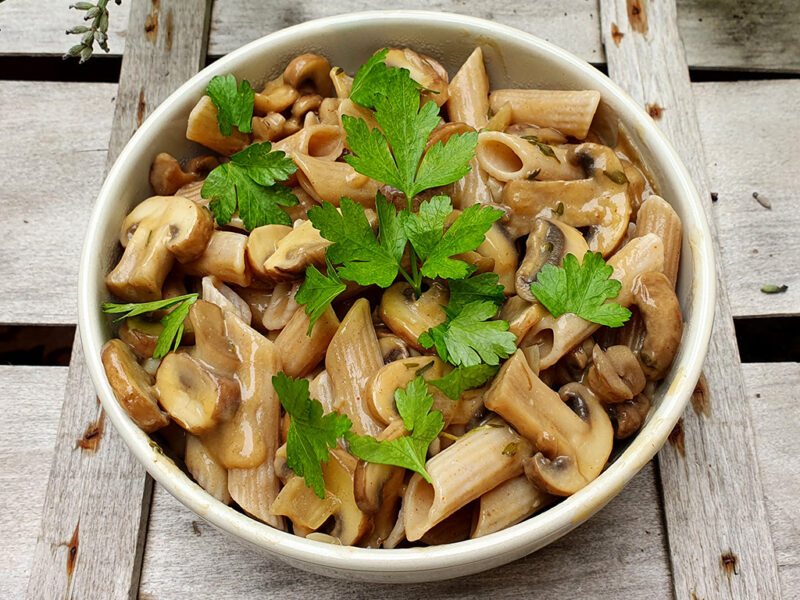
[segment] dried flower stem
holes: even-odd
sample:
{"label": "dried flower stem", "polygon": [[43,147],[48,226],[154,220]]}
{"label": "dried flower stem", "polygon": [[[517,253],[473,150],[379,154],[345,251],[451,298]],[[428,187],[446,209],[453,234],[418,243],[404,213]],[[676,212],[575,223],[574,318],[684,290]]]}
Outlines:
{"label": "dried flower stem", "polygon": [[[106,52],[110,52],[107,44],[109,16],[107,8],[108,0],[98,0],[96,4],[89,2],[77,2],[69,7],[85,12],[84,21],[91,21],[91,25],[78,25],[66,31],[67,34],[82,35],[80,43],[71,47],[62,58],[66,59],[73,57],[80,57],[79,63],[84,63],[92,57],[95,43]],[[114,0],[116,4],[120,5],[122,0]]]}

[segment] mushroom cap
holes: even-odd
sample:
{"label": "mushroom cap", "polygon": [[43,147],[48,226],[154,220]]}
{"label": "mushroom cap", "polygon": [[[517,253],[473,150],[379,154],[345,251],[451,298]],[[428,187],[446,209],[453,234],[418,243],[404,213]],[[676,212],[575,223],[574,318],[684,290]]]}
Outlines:
{"label": "mushroom cap", "polygon": [[593,363],[587,374],[587,384],[603,403],[615,403],[632,399],[644,389],[646,383],[646,379],[637,359],[628,346],[621,345],[611,346],[604,352],[599,345],[595,345],[592,352],[592,359]]}
{"label": "mushroom cap", "polygon": [[435,59],[407,48],[403,49],[389,48],[384,62],[387,67],[404,68],[408,70],[412,79],[424,88],[420,98],[422,104],[432,100],[440,107],[446,102],[449,96],[449,79],[446,69]]}
{"label": "mushroom cap", "polygon": [[449,290],[437,280],[430,284],[429,289],[422,293],[419,298],[415,300],[413,288],[407,282],[396,282],[384,292],[379,306],[378,313],[381,319],[395,334],[401,338],[411,347],[419,351],[424,351],[418,340],[420,335],[429,329],[436,326],[445,321],[446,317],[442,306],[447,304],[449,297]]}
{"label": "mushroom cap", "polygon": [[297,56],[288,64],[283,73],[283,82],[298,90],[310,85],[316,93],[325,96],[330,94],[332,83],[330,76],[331,67],[327,59],[321,55],[307,53]]}

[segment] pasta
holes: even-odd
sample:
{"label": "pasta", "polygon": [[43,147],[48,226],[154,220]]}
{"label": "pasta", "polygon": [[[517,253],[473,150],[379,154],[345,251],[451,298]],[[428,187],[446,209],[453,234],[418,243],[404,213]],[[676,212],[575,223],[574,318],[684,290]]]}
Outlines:
{"label": "pasta", "polygon": [[[405,198],[400,175],[380,177],[347,158],[359,153],[346,124],[360,119],[377,148],[387,125],[358,93],[359,81],[321,56],[303,53],[253,94],[252,110],[224,136],[217,101],[203,95],[189,115],[186,137],[217,153],[181,163],[167,153],[156,156],[149,177],[155,194],[130,211],[120,230],[121,259],[106,277],[108,291],[125,302],[158,304],[130,315],[103,349],[103,364],[116,397],[136,423],[158,440],[211,496],[270,526],[320,542],[377,548],[446,543],[487,535],[514,525],[585,487],[603,472],[617,440],[633,435],[646,419],[656,384],[666,375],[681,341],[682,321],[675,291],[682,238],[681,221],[667,201],[656,195],[630,143],[608,146],[593,123],[601,95],[593,90],[491,90],[481,48],[477,47],[451,79],[438,61],[409,49],[389,49],[381,56],[387,68],[407,68],[431,122],[422,158],[474,138],[474,154],[464,155],[464,175],[429,185],[413,198]],[[220,221],[218,197],[208,191],[212,173],[234,168],[237,153],[256,144],[293,165],[280,189],[298,202],[274,207],[287,217],[248,229],[238,211]],[[534,287],[546,278],[584,267],[591,258],[609,269],[615,311],[631,307],[630,319],[620,328],[576,309],[556,311]],[[326,443],[319,490],[291,450],[298,422],[278,384],[280,373],[309,393],[309,421],[346,417],[346,433]],[[324,203],[327,219],[343,218],[354,202],[364,214],[351,250],[357,268],[367,272],[368,251],[395,265],[397,276],[385,283],[368,271],[363,280],[338,276],[332,257],[346,230],[326,235],[315,219]],[[507,334],[515,340],[508,349],[477,352],[472,364],[448,346],[446,326],[459,318],[459,304],[496,309],[471,339]],[[454,246],[439,268],[463,268],[471,278],[430,274],[434,243],[407,244],[424,209],[428,219],[441,221],[441,239]],[[463,214],[473,219],[485,208],[500,209],[471,246],[447,237]],[[278,194],[262,172],[250,172],[258,191],[234,190],[239,211],[247,194]],[[374,447],[396,449],[390,461],[355,451],[369,436]],[[307,293],[312,284],[335,299],[312,310]],[[420,465],[403,461],[416,448]],[[495,282],[503,288],[481,289],[478,282]]]}

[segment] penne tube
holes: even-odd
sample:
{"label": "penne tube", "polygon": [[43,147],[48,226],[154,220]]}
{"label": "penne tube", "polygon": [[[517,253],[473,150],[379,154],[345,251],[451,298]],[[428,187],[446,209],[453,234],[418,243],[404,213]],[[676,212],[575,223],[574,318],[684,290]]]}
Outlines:
{"label": "penne tube", "polygon": [[[548,314],[532,327],[519,344],[521,349],[535,344],[540,346],[540,366],[542,370],[549,368],[570,350],[599,328],[599,324],[589,322],[572,313],[566,313],[557,318]],[[660,271],[663,267],[664,258],[663,243],[656,234],[649,234],[634,239],[622,248],[607,261],[614,270],[611,277],[621,282],[622,287],[617,297],[611,300],[627,308],[633,301],[633,290],[634,280],[637,275],[650,271]]]}
{"label": "penne tube", "polygon": [[316,201],[320,203],[326,201],[338,206],[341,197],[347,197],[366,207],[374,207],[376,194],[380,186],[376,181],[364,175],[357,173],[348,163],[324,160],[307,155],[297,153],[293,158],[298,167],[297,176],[301,187]]}
{"label": "penne tube", "polygon": [[583,177],[583,172],[579,167],[568,162],[566,149],[555,146],[547,146],[553,153],[555,157],[546,155],[538,144],[519,137],[496,131],[482,131],[479,135],[476,151],[476,157],[481,168],[491,176],[503,182],[524,179],[533,174],[540,180],[570,180]]}
{"label": "penne tube", "polygon": [[336,409],[348,415],[353,423],[352,431],[358,435],[366,435],[377,436],[383,429],[371,415],[366,405],[366,389],[368,381],[383,367],[382,355],[371,317],[369,303],[364,297],[356,301],[343,320],[329,345],[326,360],[327,371],[333,385],[336,401]]}
{"label": "penne tube", "polygon": [[639,209],[636,224],[636,236],[641,237],[652,232],[661,238],[664,249],[664,265],[663,272],[667,277],[674,288],[677,281],[677,276],[680,259],[682,236],[682,227],[680,219],[672,207],[662,198],[656,195],[652,195],[644,201]]}
{"label": "penne tube", "polygon": [[555,499],[534,484],[524,475],[520,475],[505,482],[483,495],[480,499],[477,521],[471,537],[476,538],[507,528],[520,522],[551,503]]}
{"label": "penne tube", "polygon": [[494,112],[508,102],[512,108],[512,122],[517,123],[532,124],[542,127],[551,127],[565,134],[581,140],[586,138],[600,100],[600,92],[594,90],[578,91],[556,90],[506,90],[494,90],[489,97],[490,107]]}
{"label": "penne tube", "polygon": [[419,474],[415,474],[410,481],[403,498],[404,524],[407,540],[414,541],[420,539],[428,530],[469,503],[508,479],[521,474],[523,470],[523,459],[530,455],[530,445],[508,425],[498,419],[486,425],[471,430],[452,445],[429,460],[425,466],[433,483],[427,483]]}
{"label": "penne tube", "polygon": [[499,108],[489,119],[485,129],[492,131],[499,131],[508,133],[512,133],[511,131],[507,131],[511,123],[512,111],[510,103],[506,103]]}
{"label": "penne tube", "polygon": [[251,124],[252,132],[253,130],[254,141],[259,142],[269,141],[272,142],[279,139],[283,136],[284,126],[286,119],[280,112],[269,112],[263,117],[253,117]]}
{"label": "penne tube", "polygon": [[194,435],[186,433],[185,462],[188,471],[199,485],[212,496],[224,504],[230,504],[232,500],[228,490],[228,472],[212,455],[204,446],[202,442]]}
{"label": "penne tube", "polygon": [[449,121],[466,123],[477,130],[485,128],[488,122],[489,104],[489,83],[484,64],[482,49],[478,46],[461,67],[453,78],[448,87],[449,96],[447,102]]}
{"label": "penne tube", "polygon": [[330,77],[337,99],[344,99],[349,98],[351,92],[353,80],[341,67],[333,67],[330,71]]}
{"label": "penne tube", "polygon": [[203,277],[201,283],[202,299],[217,305],[225,312],[230,312],[240,317],[243,321],[249,325],[252,320],[252,313],[248,304],[234,291],[214,275]]}
{"label": "penne tube", "polygon": [[486,204],[490,203],[494,200],[487,182],[487,175],[481,168],[477,158],[473,158],[470,162],[470,171],[462,178],[452,184],[450,193],[454,208],[462,210],[474,204]]}
{"label": "penne tube", "polygon": [[318,124],[310,126],[305,126],[298,132],[273,144],[273,150],[283,151],[292,157],[296,154],[303,154],[320,160],[335,161],[343,152],[345,135],[343,129],[337,125],[325,124]]}
{"label": "penne tube", "polygon": [[505,228],[500,223],[494,222],[486,234],[484,241],[475,251],[480,255],[492,259],[493,263],[492,271],[498,275],[499,283],[504,286],[505,295],[513,295],[515,286],[515,276],[519,257],[516,246]]}
{"label": "penne tube", "polygon": [[224,136],[220,131],[217,119],[218,110],[209,96],[204,94],[190,113],[186,133],[186,138],[209,148],[224,155],[229,156],[242,150],[250,144],[250,135],[240,132],[235,126],[230,136]]}
{"label": "penne tube", "polygon": [[330,305],[314,325],[310,335],[307,335],[310,319],[305,310],[305,306],[300,306],[275,340],[275,345],[280,349],[284,372],[291,377],[303,377],[316,367],[324,357],[330,342],[336,332],[339,325],[339,321]]}
{"label": "penne tube", "polygon": [[323,407],[323,413],[326,414],[335,411],[335,399],[332,384],[329,376],[326,370],[323,370],[309,382],[309,389],[310,397],[319,400]]}
{"label": "penne tube", "polygon": [[341,127],[341,124],[339,120],[339,107],[341,100],[337,98],[326,98],[322,100],[319,109],[319,119],[321,124],[329,125],[333,125]]}
{"label": "penne tube", "polygon": [[357,119],[361,119],[365,121],[369,129],[380,128],[371,111],[355,103],[347,97],[340,102],[338,110],[339,123],[344,129],[342,117],[346,115]]}
{"label": "penne tube", "polygon": [[246,252],[248,236],[238,233],[220,230],[215,230],[203,254],[196,260],[182,265],[187,274],[200,276],[213,275],[225,282],[241,286],[249,286],[252,277],[246,257]]}
{"label": "penne tube", "polygon": [[299,306],[295,300],[296,293],[303,282],[297,281],[289,281],[276,284],[269,296],[260,300],[263,304],[259,307],[261,314],[261,323],[264,329],[271,331],[279,330],[285,327]]}

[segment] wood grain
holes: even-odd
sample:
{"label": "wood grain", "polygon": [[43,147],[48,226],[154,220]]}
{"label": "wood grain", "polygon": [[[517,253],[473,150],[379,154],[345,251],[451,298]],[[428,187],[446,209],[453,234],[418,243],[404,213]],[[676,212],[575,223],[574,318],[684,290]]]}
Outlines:
{"label": "wood grain", "polygon": [[[800,14],[793,0],[714,0],[710,1],[678,0],[678,15],[681,34],[686,43],[689,64],[693,67],[743,70],[800,72],[800,46],[796,42],[796,33],[800,24]],[[457,0],[413,0],[403,3],[402,8],[445,11],[481,17],[513,26],[563,46],[592,63],[603,63],[605,58],[599,32],[599,0],[541,0],[535,3],[511,3],[497,0],[469,3]],[[361,0],[344,0],[339,2],[295,3],[253,0],[215,0],[209,50],[212,55],[225,54],[247,42],[284,27],[317,17],[373,9],[377,5]],[[64,30],[80,23],[82,17],[62,0],[6,1],[0,11],[0,55],[61,55],[74,41],[75,36],[61,35]],[[112,3],[109,33],[110,56],[119,56],[123,52],[128,29],[127,10]],[[103,51],[97,51],[97,60],[103,60]]]}
{"label": "wood grain", "polygon": [[508,565],[478,575],[443,582],[397,586],[340,581],[307,574],[287,566],[277,560],[264,558],[241,546],[177,503],[167,492],[157,486],[154,492],[140,591],[141,600],[181,599],[196,600],[216,598],[220,589],[229,597],[243,599],[270,598],[292,600],[304,598],[349,598],[353,600],[423,598],[518,600],[537,597],[576,599],[640,597],[643,589],[654,599],[670,599],[670,575],[654,468],[652,462],[604,509],[587,523],[542,551]]}
{"label": "wood grain", "polygon": [[0,546],[0,561],[2,565],[0,581],[0,599],[21,598],[29,577],[40,519],[50,465],[52,459],[67,374],[67,367],[48,367],[0,366],[0,387],[3,391],[3,417],[0,421],[0,505],[4,506],[0,518],[0,531],[2,535]]}
{"label": "wood grain", "polygon": [[[80,342],[76,336],[51,471],[44,503],[42,523],[27,591],[28,598],[74,597],[79,598],[118,598],[135,597],[137,593],[143,544],[152,487],[152,482],[111,426],[103,427],[104,414],[97,401],[83,357]],[[106,167],[112,163],[143,117],[175,88],[198,70],[205,59],[210,0],[199,7],[196,0],[162,0],[158,2],[132,2],[129,22],[135,33],[128,36],[126,54],[123,61]],[[77,443],[92,429],[104,432],[96,450],[85,450]],[[161,24],[157,27],[144,27],[155,20]]]}
{"label": "wood grain", "polygon": [[[715,324],[704,370],[708,383],[710,412],[708,416],[690,409],[684,413],[680,444],[669,444],[658,454],[676,598],[779,598],[780,594],[775,554],[765,506],[764,492],[756,459],[750,411],[741,401],[745,394],[727,291],[723,281],[719,280]],[[645,2],[618,0],[603,4],[601,20],[609,64],[609,74],[642,105],[657,103],[665,109],[658,123],[678,149],[696,185],[709,218],[712,234],[718,245],[717,226],[711,209],[710,186],[683,46],[678,35],[674,1]],[[624,36],[617,45],[612,34],[613,23]],[[645,16],[648,26],[644,34],[634,31]],[[640,15],[630,12],[631,5],[639,7]],[[736,569],[728,568],[735,559]]]}

